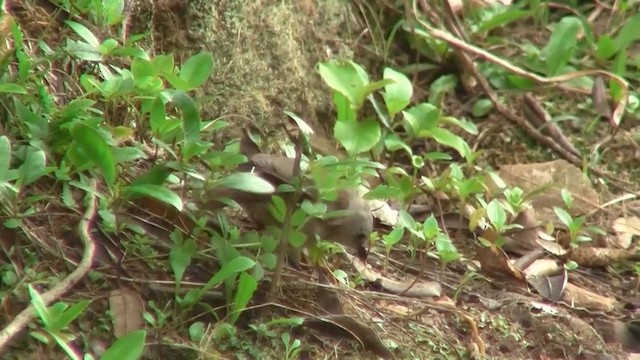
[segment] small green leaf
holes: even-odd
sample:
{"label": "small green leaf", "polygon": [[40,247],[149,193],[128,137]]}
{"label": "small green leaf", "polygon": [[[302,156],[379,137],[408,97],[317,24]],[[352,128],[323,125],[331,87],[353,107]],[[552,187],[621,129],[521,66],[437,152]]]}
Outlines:
{"label": "small green leaf", "polygon": [[436,127],[441,117],[441,111],[434,105],[427,103],[422,103],[407,110],[403,111],[404,121],[404,127],[410,136],[416,136],[423,131],[432,129]]}
{"label": "small green leaf", "polygon": [[513,22],[530,15],[531,13],[530,11],[526,11],[515,9],[509,9],[505,11],[495,15],[481,22],[481,23],[478,27],[477,32],[487,32],[497,28],[505,26]]}
{"label": "small green leaf", "polygon": [[115,183],[117,174],[116,170],[116,166],[111,149],[102,136],[93,128],[81,123],[76,123],[71,130],[71,134],[79,150],[81,150],[93,163],[99,167],[106,182],[111,188]]}
{"label": "small green leaf", "polygon": [[471,149],[467,143],[460,136],[456,135],[448,130],[441,128],[434,128],[429,131],[419,135],[429,135],[439,143],[443,145],[449,146],[453,148],[459,152],[465,159],[469,157],[472,153]]}
{"label": "small green leaf", "polygon": [[493,104],[491,100],[485,98],[479,100],[475,102],[472,108],[472,115],[476,117],[482,117],[488,114],[493,108]]}
{"label": "small green leaf", "polygon": [[440,234],[435,241],[436,248],[441,261],[448,263],[456,260],[461,257],[459,253],[458,253],[457,249],[451,240],[444,234]]}
{"label": "small green leaf", "polygon": [[28,289],[33,307],[46,328],[50,326],[52,320],[48,310],[41,296],[38,292],[32,285],[33,284],[28,284]]}
{"label": "small green leaf", "polygon": [[381,131],[379,123],[374,118],[368,118],[361,121],[337,121],[334,127],[334,133],[335,137],[342,145],[346,149],[348,153],[354,155],[371,150],[380,140],[381,136]]}
{"label": "small green leaf", "polygon": [[295,230],[291,230],[289,234],[289,241],[292,247],[295,248],[300,248],[305,242],[307,238],[306,234],[300,231]]}
{"label": "small green leaf", "polygon": [[256,262],[244,256],[238,256],[232,260],[222,266],[222,267],[207,283],[202,290],[207,291],[212,288],[216,286],[230,277],[240,272],[245,271],[254,267]]}
{"label": "small green leaf", "polygon": [[211,52],[200,52],[187,60],[182,67],[179,74],[179,77],[184,80],[190,85],[192,89],[200,86],[205,83],[213,72],[213,56]]}
{"label": "small green leaf", "polygon": [[99,360],[137,360],[141,358],[145,346],[146,330],[135,330],[118,339],[100,356]]}
{"label": "small green leaf", "polygon": [[83,25],[74,21],[66,20],[65,23],[75,31],[79,35],[90,45],[96,50],[100,48],[100,42],[94,34],[88,29]]}
{"label": "small green leaf", "polygon": [[423,228],[423,232],[425,236],[426,239],[434,239],[440,232],[439,226],[437,221],[433,214],[432,214],[424,221]]}
{"label": "small green leaf", "polygon": [[275,195],[272,198],[272,203],[269,207],[271,214],[281,225],[284,221],[286,213],[286,204],[283,198],[279,196]]}
{"label": "small green leaf", "polygon": [[394,83],[385,86],[383,97],[388,111],[391,118],[401,111],[407,106],[409,105],[413,92],[412,84],[406,75],[391,68],[384,68],[384,78],[389,79],[394,81]]}
{"label": "small green leaf", "polygon": [[554,211],[556,215],[560,220],[567,228],[571,228],[574,221],[570,214],[565,210],[561,208],[557,207],[554,207]]}
{"label": "small green leaf", "polygon": [[624,20],[624,25],[616,37],[615,42],[618,49],[622,49],[627,47],[634,42],[640,39],[640,32],[637,31],[640,27],[640,14],[636,14]]}
{"label": "small green leaf", "polygon": [[54,318],[50,326],[47,330],[52,332],[56,332],[60,331],[64,329],[82,313],[91,302],[88,300],[83,300],[76,303],[68,308],[63,312]]}
{"label": "small green leaf", "polygon": [[188,267],[197,251],[197,245],[194,238],[188,238],[183,242],[177,242],[171,247],[169,261],[170,259],[170,265],[173,271],[175,280],[177,285],[181,283],[184,273]]}
{"label": "small green leaf", "polygon": [[388,234],[383,235],[382,237],[385,245],[387,249],[391,248],[401,240],[404,234],[404,230],[406,230],[402,227],[396,227]]}

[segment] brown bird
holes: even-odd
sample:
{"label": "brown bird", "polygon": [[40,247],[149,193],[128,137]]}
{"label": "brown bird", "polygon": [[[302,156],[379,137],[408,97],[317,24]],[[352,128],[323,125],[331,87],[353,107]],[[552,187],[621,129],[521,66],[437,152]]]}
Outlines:
{"label": "brown bird", "polygon": [[[317,235],[323,240],[336,242],[356,250],[359,257],[365,258],[367,254],[365,246],[373,227],[373,220],[370,208],[355,190],[342,190],[337,192],[337,197],[335,201],[327,202],[327,212],[340,211],[346,211],[346,216],[325,219],[313,218],[309,219],[302,229],[306,236],[306,241],[303,247],[307,247],[313,244]],[[279,185],[293,183],[295,159],[262,153],[256,144],[251,141],[245,129],[245,134],[241,139],[240,150],[248,158],[248,162],[239,166],[239,171],[251,171],[269,182],[277,189]],[[271,225],[281,226],[280,222],[273,217],[269,209],[272,199],[272,194],[256,194],[228,188],[217,188],[206,196],[206,208],[212,210],[224,205],[218,200],[226,197],[234,200],[242,207],[252,221],[264,228]],[[294,248],[287,243],[287,256],[293,265],[298,266],[300,260],[301,248]],[[317,192],[312,189],[306,191],[300,196],[298,206],[302,200],[307,199],[318,202]],[[276,191],[275,195],[281,196],[287,204],[291,203],[293,193]]]}

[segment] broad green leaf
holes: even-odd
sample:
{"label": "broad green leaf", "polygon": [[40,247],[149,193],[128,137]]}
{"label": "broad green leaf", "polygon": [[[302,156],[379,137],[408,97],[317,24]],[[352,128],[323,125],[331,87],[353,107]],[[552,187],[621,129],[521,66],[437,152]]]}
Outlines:
{"label": "broad green leaf", "polygon": [[456,260],[460,257],[459,253],[457,249],[451,240],[444,234],[440,234],[435,241],[436,249],[441,260],[446,263],[451,262]]}
{"label": "broad green leaf", "polygon": [[292,247],[297,249],[301,247],[305,242],[307,238],[306,234],[300,231],[296,230],[291,230],[289,233],[289,242]]}
{"label": "broad green leaf", "polygon": [[383,97],[390,117],[392,118],[410,104],[410,101],[413,94],[413,87],[411,82],[406,75],[391,68],[384,68],[384,78],[387,79],[393,80],[393,83],[389,84],[384,87],[384,92]]}
{"label": "broad green leaf", "polygon": [[46,156],[43,151],[34,147],[29,147],[23,164],[18,168],[19,176],[18,182],[20,187],[27,186],[35,182],[47,173],[46,166]]}
{"label": "broad green leaf", "polygon": [[234,189],[261,194],[270,194],[275,192],[274,186],[269,182],[256,174],[247,172],[239,172],[227,176],[219,180],[221,185]]}
{"label": "broad green leaf", "polygon": [[456,126],[460,128],[468,133],[472,135],[478,135],[478,129],[475,123],[464,119],[461,120],[450,116],[444,116],[439,119],[444,123],[448,123]]}
{"label": "broad green leaf", "polygon": [[159,164],[154,166],[146,172],[136,178],[129,186],[135,186],[144,184],[151,185],[155,185],[159,186],[163,184],[172,172],[165,164]]}
{"label": "broad green leaf", "polygon": [[318,64],[318,70],[322,78],[329,87],[345,96],[355,108],[360,108],[364,104],[363,88],[368,85],[368,81],[364,81],[361,73],[357,68],[358,66],[351,62],[347,61],[331,61]]}
{"label": "broad green leaf", "polygon": [[165,55],[164,54],[155,56],[151,61],[151,64],[154,70],[158,73],[164,75],[170,75],[174,74],[175,66],[174,59],[172,55]]}
{"label": "broad green leaf", "polygon": [[125,187],[124,194],[125,197],[131,199],[140,196],[148,196],[156,199],[164,203],[175,207],[178,211],[182,211],[183,205],[181,198],[174,192],[166,187],[150,184],[139,184],[135,185],[130,185]]}
{"label": "broad green leaf", "polygon": [[200,52],[187,60],[180,70],[179,77],[187,82],[192,88],[196,88],[205,83],[213,71],[213,55],[209,52]]}
{"label": "broad green leaf", "polygon": [[100,46],[100,42],[94,34],[88,29],[83,25],[74,21],[66,20],[65,23],[75,31],[79,35],[90,45],[97,50]]}
{"label": "broad green leaf", "polygon": [[437,107],[429,103],[422,103],[407,110],[403,111],[403,119],[405,131],[407,131],[411,137],[416,136],[423,131],[432,129],[436,127],[440,118],[441,112]]}
{"label": "broad green leaf", "polygon": [[22,94],[26,94],[28,93],[27,89],[20,85],[11,83],[4,83],[0,84],[0,93],[7,93]]}
{"label": "broad green leaf", "polygon": [[437,236],[440,231],[440,229],[437,221],[433,214],[432,214],[424,221],[423,226],[423,232],[427,240],[428,239],[433,239]]}
{"label": "broad green leaf", "polygon": [[106,182],[111,188],[115,183],[117,174],[116,170],[116,166],[111,149],[102,136],[94,129],[82,123],[76,123],[71,130],[71,134],[76,144],[81,151],[88,156],[91,161],[100,169]]}
{"label": "broad green leaf", "polygon": [[404,234],[404,230],[406,230],[402,227],[396,227],[387,235],[383,235],[383,240],[386,248],[391,248],[401,240]]}
{"label": "broad green leaf", "polygon": [[493,199],[487,206],[486,210],[486,214],[489,220],[496,230],[499,231],[506,225],[507,216],[505,211],[502,205],[499,200]]}
{"label": "broad green leaf", "polygon": [[117,340],[100,356],[99,360],[137,360],[141,358],[144,350],[146,334],[146,330],[136,330],[129,333]]}
{"label": "broad green leaf", "polygon": [[381,131],[379,123],[374,118],[368,118],[361,121],[337,121],[334,127],[334,136],[348,152],[348,153],[353,155],[368,151],[374,147],[380,140],[381,136]]}
{"label": "broad green leaf", "polygon": [[546,46],[540,52],[539,56],[544,62],[547,76],[554,76],[559,74],[561,69],[563,69],[574,55],[578,41],[577,37],[582,28],[582,24],[579,18],[571,16],[563,17],[556,26]]}
{"label": "broad green leaf", "polygon": [[596,55],[599,60],[607,60],[615,55],[619,48],[615,41],[605,34],[599,37],[597,42],[596,51]]}

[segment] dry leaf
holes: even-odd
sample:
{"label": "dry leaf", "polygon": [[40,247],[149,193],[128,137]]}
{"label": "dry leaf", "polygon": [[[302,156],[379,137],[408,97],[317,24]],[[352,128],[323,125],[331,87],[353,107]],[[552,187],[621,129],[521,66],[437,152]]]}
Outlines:
{"label": "dry leaf", "polygon": [[633,217],[619,218],[613,221],[612,229],[617,237],[610,239],[614,246],[620,248],[625,249],[630,248],[633,236],[640,236],[640,219],[634,216]]}
{"label": "dry leaf", "polygon": [[113,314],[114,330],[114,335],[119,338],[132,331],[142,329],[143,325],[143,304],[141,299],[137,293],[131,290],[125,289],[117,289],[110,292],[109,303],[110,310]]}
{"label": "dry leaf", "polygon": [[[599,203],[599,195],[593,188],[588,178],[575,166],[564,160],[557,160],[549,162],[541,163],[506,165],[502,166],[498,172],[501,179],[509,186],[516,186],[520,188],[527,194],[531,194],[532,207],[536,210],[537,219],[543,223],[552,222],[558,222],[553,207],[566,207],[560,193],[564,187],[573,197],[573,205],[568,211],[572,216],[585,214],[598,207]],[[500,190],[491,177],[487,177],[487,185],[491,194],[497,194]]]}

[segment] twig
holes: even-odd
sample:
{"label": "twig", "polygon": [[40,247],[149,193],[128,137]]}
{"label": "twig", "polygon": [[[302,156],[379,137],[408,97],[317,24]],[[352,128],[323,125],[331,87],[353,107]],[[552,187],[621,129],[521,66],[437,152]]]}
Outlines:
{"label": "twig", "polygon": [[[90,235],[89,231],[96,214],[96,198],[94,192],[96,188],[95,180],[91,185],[92,192],[87,193],[89,199],[86,211],[78,227],[79,234],[84,246],[84,251],[82,259],[75,270],[50,290],[42,294],[42,298],[46,307],[54,301],[58,299],[65,293],[71,289],[77,282],[81,280],[90,269],[94,255],[95,249],[95,245]],[[12,338],[34,320],[35,316],[35,307],[31,304],[14,318],[13,321],[0,331],[0,355],[8,345]]]}

